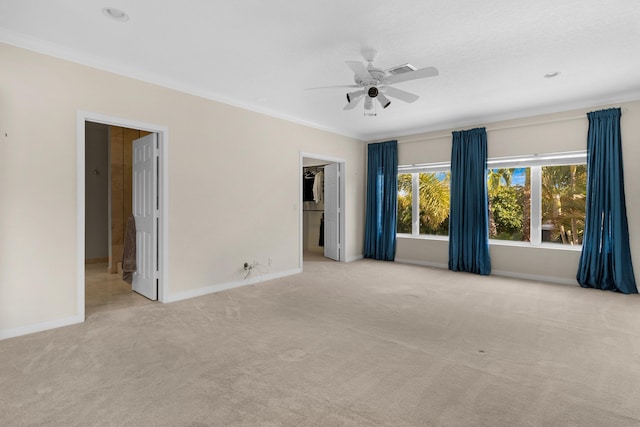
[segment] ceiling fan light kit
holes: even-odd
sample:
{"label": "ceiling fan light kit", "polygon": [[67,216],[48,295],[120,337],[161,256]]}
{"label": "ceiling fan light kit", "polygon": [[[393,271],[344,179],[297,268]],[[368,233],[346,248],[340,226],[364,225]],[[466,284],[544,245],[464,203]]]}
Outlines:
{"label": "ceiling fan light kit", "polygon": [[373,110],[374,106],[371,98],[370,97],[366,97],[364,107],[365,111],[365,115],[370,115],[375,116],[376,114],[375,110],[373,113],[368,114],[367,111]]}
{"label": "ceiling fan light kit", "polygon": [[326,88],[362,88],[359,90],[346,93],[347,103],[343,110],[352,110],[359,104],[361,99],[365,99],[364,108],[366,116],[375,116],[376,113],[366,113],[374,109],[373,99],[377,100],[384,110],[392,104],[388,97],[394,98],[409,103],[415,102],[419,96],[391,86],[394,84],[412,80],[438,76],[438,70],[433,67],[418,69],[407,63],[385,70],[375,67],[373,61],[377,55],[376,51],[372,49],[362,50],[363,57],[367,61],[367,65],[357,61],[345,61],[346,65],[354,72],[354,79],[355,85],[331,86]]}
{"label": "ceiling fan light kit", "polygon": [[383,108],[386,109],[391,103],[391,102],[384,94],[380,93],[378,93],[378,94],[376,97],[380,103]]}
{"label": "ceiling fan light kit", "polygon": [[348,93],[346,95],[348,103],[357,102],[361,99],[360,98],[364,95],[364,90],[361,90],[359,91]]}

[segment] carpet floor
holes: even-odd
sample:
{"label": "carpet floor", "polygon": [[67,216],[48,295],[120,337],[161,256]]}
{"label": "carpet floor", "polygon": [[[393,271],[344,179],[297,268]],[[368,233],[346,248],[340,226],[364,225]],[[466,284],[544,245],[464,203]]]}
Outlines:
{"label": "carpet floor", "polygon": [[108,426],[113,425],[152,426],[640,426],[640,296],[494,277],[484,277],[416,266],[366,260],[343,264],[319,258],[306,259],[302,274],[169,304],[156,304],[95,313],[82,324],[0,341],[0,425]]}

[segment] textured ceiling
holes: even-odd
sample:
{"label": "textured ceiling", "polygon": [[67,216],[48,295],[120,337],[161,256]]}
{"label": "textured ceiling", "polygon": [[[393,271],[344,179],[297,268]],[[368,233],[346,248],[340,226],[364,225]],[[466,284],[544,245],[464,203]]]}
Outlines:
{"label": "textured ceiling", "polygon": [[[308,125],[367,140],[453,127],[462,127],[497,120],[636,99],[640,99],[640,4],[637,0],[483,0],[420,1],[416,0],[284,0],[192,1],[146,0],[0,0],[0,40],[5,42]],[[304,90],[310,87],[353,84],[353,75],[344,60],[362,60],[360,52],[365,47],[379,50],[375,65],[384,69],[407,62],[419,68],[434,66],[441,72],[438,77],[396,84],[397,88],[420,95],[420,99],[411,104],[393,100],[388,109],[377,108],[377,117],[364,117],[362,106],[345,112],[345,89]],[[103,7],[120,8],[130,16],[129,22],[117,22],[102,15]],[[559,71],[557,78],[543,78],[545,73]]]}

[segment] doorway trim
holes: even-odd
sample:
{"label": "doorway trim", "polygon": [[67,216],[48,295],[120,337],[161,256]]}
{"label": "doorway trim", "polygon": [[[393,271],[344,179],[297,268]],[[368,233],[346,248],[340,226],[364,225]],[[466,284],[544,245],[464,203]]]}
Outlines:
{"label": "doorway trim", "polygon": [[158,302],[164,302],[168,301],[168,249],[169,245],[168,220],[168,128],[164,126],[79,110],[77,114],[77,142],[76,146],[77,184],[76,188],[77,212],[77,270],[76,274],[77,290],[77,315],[83,322],[85,318],[85,209],[85,121],[142,130],[158,134],[160,163],[159,183],[161,199],[160,208],[160,232],[158,237],[160,269],[159,273]]}
{"label": "doorway trim", "polygon": [[339,181],[339,200],[340,218],[339,225],[340,229],[339,236],[341,246],[340,251],[339,262],[346,262],[347,247],[345,238],[346,234],[346,215],[345,200],[346,178],[346,163],[345,159],[315,153],[305,152],[300,152],[299,163],[299,176],[298,180],[299,184],[299,267],[302,272],[303,268],[303,254],[304,250],[303,235],[303,208],[304,200],[303,190],[304,158],[339,164],[339,171],[341,179]]}

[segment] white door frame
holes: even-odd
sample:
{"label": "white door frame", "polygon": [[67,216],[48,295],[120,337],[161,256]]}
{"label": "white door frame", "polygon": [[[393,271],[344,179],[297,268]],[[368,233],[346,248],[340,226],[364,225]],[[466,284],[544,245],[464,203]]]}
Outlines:
{"label": "white door frame", "polygon": [[304,198],[303,179],[304,158],[306,158],[340,164],[339,195],[340,223],[339,221],[340,257],[339,262],[346,262],[346,234],[345,230],[346,219],[345,197],[346,181],[346,162],[344,159],[315,153],[304,152],[300,152],[299,163],[299,176],[298,181],[300,190],[299,197],[299,269],[303,270],[303,254],[304,250],[303,237],[303,208]]}
{"label": "white door frame", "polygon": [[77,314],[84,322],[85,316],[85,122],[87,121],[147,131],[158,134],[160,162],[159,182],[161,199],[160,208],[159,258],[160,264],[158,294],[158,301],[166,302],[168,298],[168,249],[169,245],[168,238],[168,127],[84,111],[77,111],[77,144],[76,148],[77,182],[76,198],[77,202],[77,274]]}

